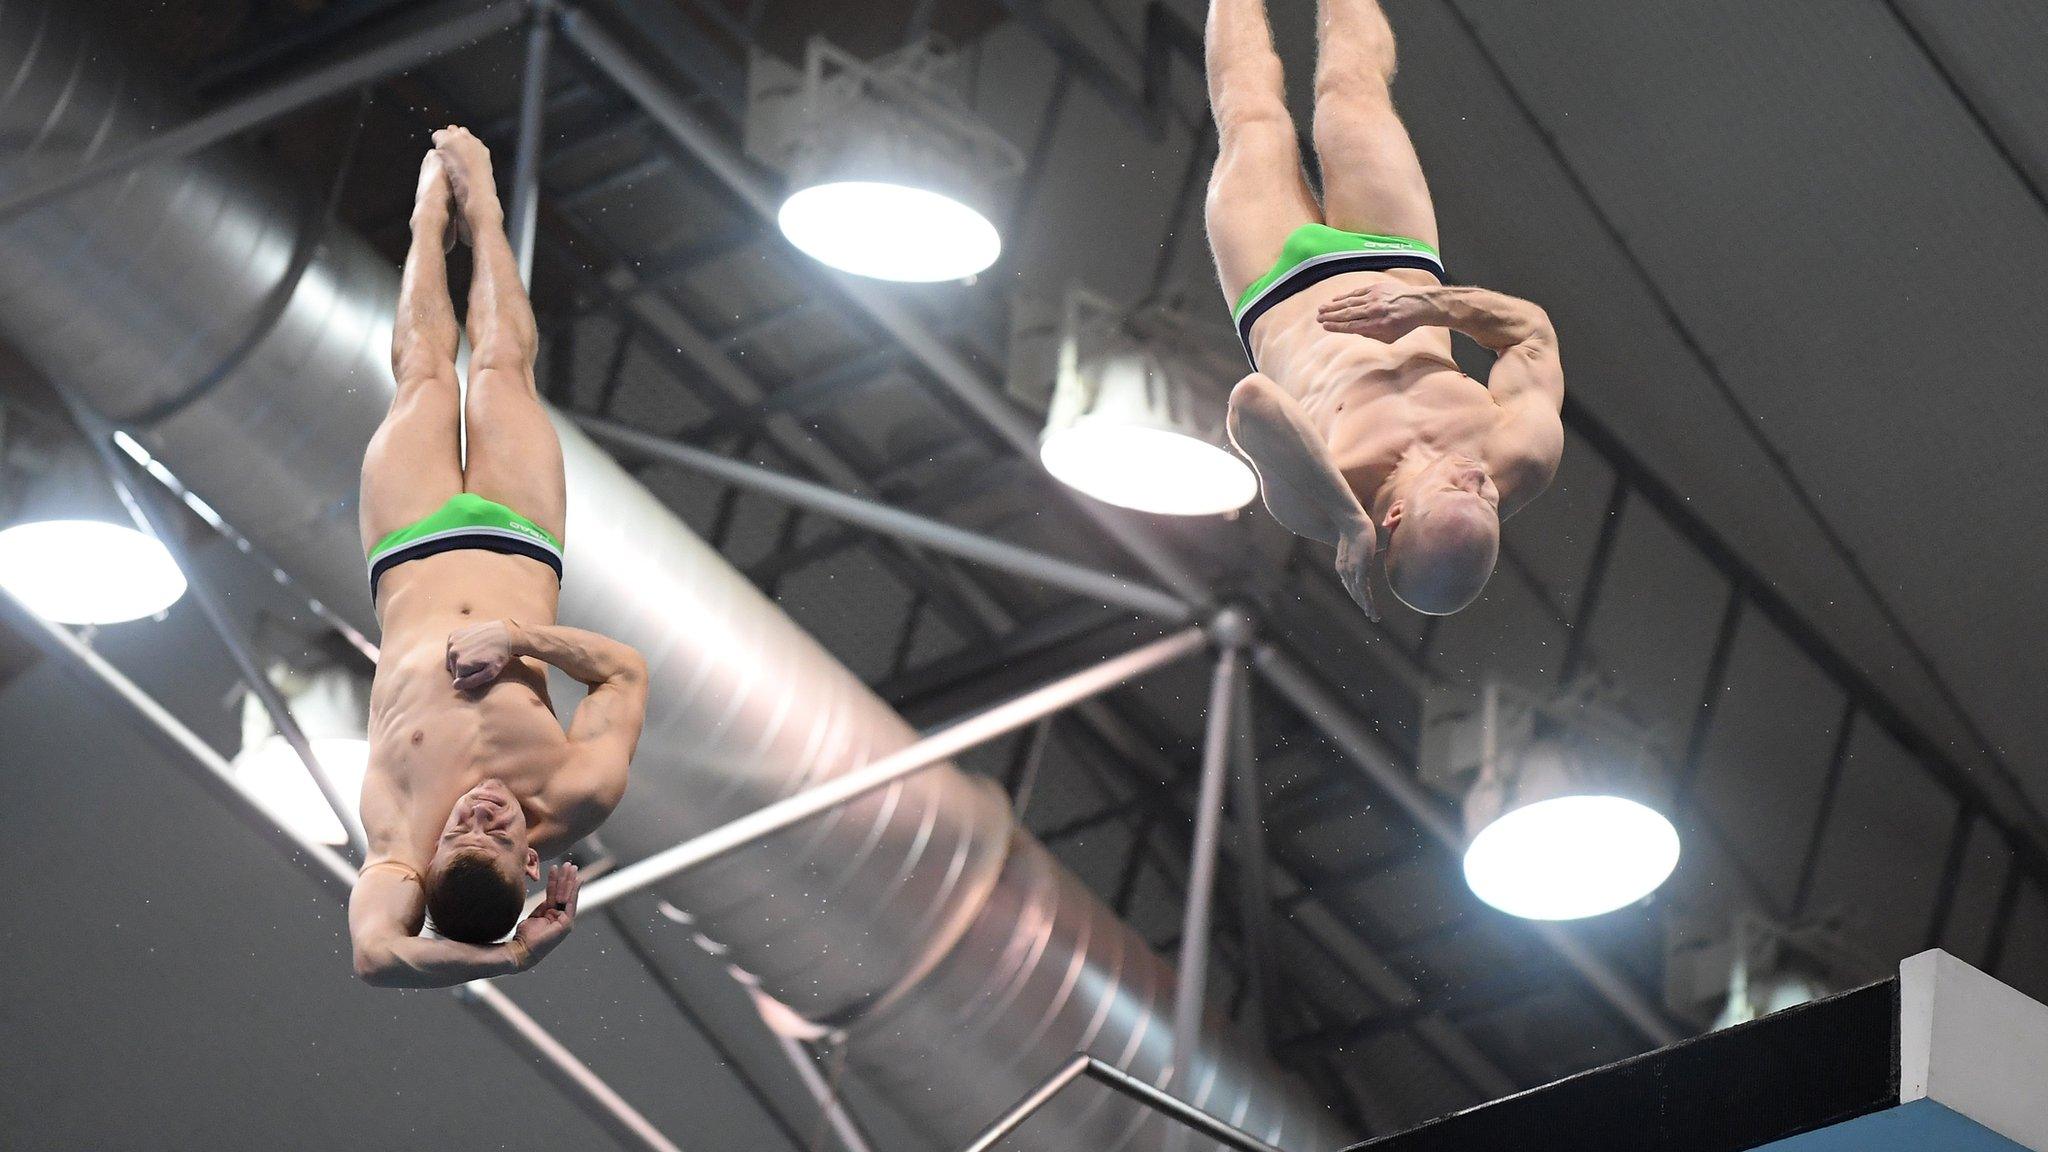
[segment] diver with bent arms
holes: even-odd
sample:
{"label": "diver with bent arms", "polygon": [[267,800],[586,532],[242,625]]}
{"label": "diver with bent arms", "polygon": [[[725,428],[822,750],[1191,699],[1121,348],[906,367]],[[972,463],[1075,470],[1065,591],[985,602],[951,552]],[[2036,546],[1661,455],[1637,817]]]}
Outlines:
{"label": "diver with bent arms", "polygon": [[[393,337],[396,393],[364,457],[360,504],[361,530],[382,638],[371,698],[370,759],[360,801],[369,854],[348,903],[356,975],[375,986],[432,987],[523,971],[546,957],[573,928],[579,880],[575,864],[553,865],[542,902],[522,920],[526,880],[540,878],[539,865],[598,828],[620,802],[642,723],[648,683],[645,662],[630,646],[556,623],[567,493],[560,442],[534,387],[535,321],[508,242],[486,148],[464,128],[438,130],[421,170]],[[463,453],[464,401],[456,373],[457,330],[444,255],[458,235],[473,244],[475,268],[468,305],[467,455]],[[557,667],[589,688],[565,734],[549,701],[545,665]],[[435,936],[420,934],[430,914]]]}
{"label": "diver with bent arms", "polygon": [[[1544,310],[1525,300],[1480,288],[1446,285],[1432,200],[1416,152],[1391,100],[1396,51],[1392,30],[1377,0],[1321,0],[1313,132],[1323,183],[1320,203],[1307,185],[1263,0],[1211,0],[1206,33],[1206,76],[1220,143],[1206,206],[1207,232],[1241,341],[1254,370],[1232,393],[1228,425],[1233,441],[1257,469],[1268,510],[1293,533],[1335,546],[1337,572],[1354,599],[1374,618],[1373,560],[1382,554],[1389,586],[1404,604],[1430,615],[1456,613],[1481,594],[1498,558],[1501,522],[1546,490],[1562,457],[1564,384],[1556,334]],[[1496,354],[1485,385],[1463,373],[1451,355],[1454,330]]]}

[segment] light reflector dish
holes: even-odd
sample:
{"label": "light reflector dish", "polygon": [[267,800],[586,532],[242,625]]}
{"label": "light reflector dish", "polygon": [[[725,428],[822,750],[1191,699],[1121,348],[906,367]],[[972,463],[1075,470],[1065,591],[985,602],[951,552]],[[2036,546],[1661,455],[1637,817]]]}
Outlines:
{"label": "light reflector dish", "polygon": [[900,184],[866,181],[840,181],[817,184],[797,191],[785,201],[777,218],[783,234],[795,247],[827,266],[856,275],[890,281],[928,283],[963,279],[990,267],[1001,253],[1001,239],[994,225],[976,209],[941,193]]}
{"label": "light reflector dish", "polygon": [[153,616],[174,604],[184,593],[187,581],[168,552],[156,539],[133,528],[99,520],[44,520],[15,525],[0,532],[0,585],[44,619],[72,625],[103,625]]}
{"label": "light reflector dish", "polygon": [[1235,454],[1202,439],[1169,430],[1097,419],[1085,421],[1047,433],[1041,444],[1041,461],[1051,475],[1068,485],[1103,502],[1145,512],[1186,516],[1222,514],[1243,507],[1259,493],[1256,474]]}
{"label": "light reflector dish", "polygon": [[1680,839],[1669,819],[1637,801],[1609,795],[1567,795],[1514,808],[1481,830],[1473,839],[1463,862],[1467,884],[1482,901],[1511,915],[1536,920],[1573,920],[1620,909],[1650,894],[1670,875],[1680,856]]}

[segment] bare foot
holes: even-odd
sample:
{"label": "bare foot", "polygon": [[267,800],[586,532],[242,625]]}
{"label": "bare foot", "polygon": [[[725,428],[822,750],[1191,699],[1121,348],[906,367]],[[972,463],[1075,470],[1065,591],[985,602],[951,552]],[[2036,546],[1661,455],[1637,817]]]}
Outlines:
{"label": "bare foot", "polygon": [[1329,458],[1327,448],[1290,395],[1264,376],[1256,373],[1242,380],[1231,394],[1227,425],[1231,440],[1257,471],[1265,504],[1277,521],[1295,534],[1336,547],[1336,568],[1349,594],[1372,619],[1380,619],[1372,595],[1371,575],[1378,542],[1376,527]]}
{"label": "bare foot", "polygon": [[484,144],[465,128],[454,124],[433,133],[436,151],[442,155],[467,242],[480,223],[486,225],[502,222],[502,210],[495,185],[489,151]]}
{"label": "bare foot", "polygon": [[453,210],[453,190],[448,180],[444,161],[438,151],[429,150],[422,161],[411,225],[415,232],[439,233],[444,251],[451,250],[457,240],[457,229],[450,227]]}

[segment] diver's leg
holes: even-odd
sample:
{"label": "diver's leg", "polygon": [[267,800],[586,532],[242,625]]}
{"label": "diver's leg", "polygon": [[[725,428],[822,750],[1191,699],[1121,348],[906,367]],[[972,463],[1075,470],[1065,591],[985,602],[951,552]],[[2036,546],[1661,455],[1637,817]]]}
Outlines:
{"label": "diver's leg", "polygon": [[1212,0],[1207,19],[1205,54],[1209,98],[1218,133],[1218,152],[1205,203],[1207,229],[1223,292],[1233,306],[1247,287],[1270,270],[1291,230],[1322,218],[1303,177],[1297,134],[1285,101],[1281,62],[1273,47],[1263,0]]}
{"label": "diver's leg", "polygon": [[1393,32],[1377,0],[1319,0],[1319,52],[1316,78],[1313,135],[1323,179],[1324,218],[1330,226],[1347,231],[1408,237],[1438,246],[1437,222],[1425,177],[1407,131],[1394,108],[1390,88],[1397,62]]}
{"label": "diver's leg", "polygon": [[448,289],[444,240],[451,225],[452,195],[441,155],[430,151],[422,164],[412,221],[412,238],[404,266],[393,332],[392,365],[396,388],[389,411],[369,443],[363,462],[359,504],[359,525],[366,552],[385,536],[430,514],[464,488],[460,456],[460,392],[455,366],[459,335]]}
{"label": "diver's leg", "polygon": [[534,374],[537,331],[532,309],[503,226],[504,212],[496,191],[488,149],[465,129],[454,126],[435,132],[436,147],[447,159],[457,201],[475,253],[466,324],[470,342],[466,487],[469,492],[506,505],[561,539],[566,517],[566,492],[561,449],[557,433],[537,393]]}

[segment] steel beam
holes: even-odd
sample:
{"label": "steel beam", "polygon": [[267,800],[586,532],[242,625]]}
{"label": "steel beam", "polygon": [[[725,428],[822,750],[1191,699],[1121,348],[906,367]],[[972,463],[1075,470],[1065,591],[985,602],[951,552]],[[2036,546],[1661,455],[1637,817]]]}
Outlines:
{"label": "steel beam", "polygon": [[962,1152],[989,1152],[1075,1080],[1086,1076],[1189,1129],[1239,1152],[1276,1152],[1280,1150],[1093,1057],[1078,1053],[1071,1061],[1037,1087],[969,1144]]}
{"label": "steel beam", "polygon": [[[1255,648],[1255,663],[1267,682],[1313,722],[1423,829],[1455,857],[1464,849],[1464,831],[1412,775],[1397,764],[1379,737],[1351,719],[1304,668],[1274,647],[1262,645]],[[1527,925],[1642,1037],[1659,1046],[1675,1043],[1682,1037],[1650,1000],[1617,970],[1553,923],[1532,923]]]}
{"label": "steel beam", "polygon": [[457,999],[480,1013],[487,1021],[530,1047],[544,1060],[557,1084],[570,1088],[586,1102],[589,1114],[617,1138],[656,1152],[682,1151],[556,1038],[490,982],[478,981],[457,989]]}
{"label": "steel beam", "polygon": [[[1239,866],[1239,905],[1247,986],[1256,1015],[1256,1030],[1272,1048],[1278,1023],[1271,895],[1263,865]],[[1237,685],[1235,757],[1232,774],[1234,821],[1244,845],[1246,859],[1260,863],[1268,859],[1262,811],[1256,733],[1252,703],[1252,686],[1248,677],[1240,677]]]}
{"label": "steel beam", "polygon": [[1245,667],[1242,648],[1227,644],[1217,659],[1210,692],[1187,883],[1187,894],[1179,945],[1174,1015],[1174,1076],[1187,1089],[1192,1089],[1192,1054],[1199,1043],[1205,994],[1215,876],[1220,846],[1225,787],[1229,773],[1233,736],[1232,715]]}
{"label": "steel beam", "polygon": [[[872,1152],[872,1143],[842,1101],[837,1090],[835,1080],[828,1080],[818,1069],[808,1050],[796,1039],[778,1031],[775,1035],[782,1052],[820,1110],[821,1119],[831,1128],[845,1152]],[[814,1138],[808,1146],[815,1149],[817,1142]]]}
{"label": "steel beam", "polygon": [[1148,615],[1176,622],[1187,620],[1192,606],[1155,588],[831,488],[663,438],[605,418],[576,415],[571,418],[588,433],[603,441],[697,471],[892,537]]}
{"label": "steel beam", "polygon": [[543,145],[541,137],[544,123],[549,54],[553,35],[553,16],[548,4],[536,3],[530,16],[526,45],[511,200],[506,225],[522,282],[530,291]]}
{"label": "steel beam", "polygon": [[235,101],[99,159],[28,187],[0,201],[0,222],[145,165],[181,157],[316,102],[415,67],[518,25],[527,11],[524,4],[508,1],[448,20]]}
{"label": "steel beam", "polygon": [[[62,627],[39,618],[4,590],[0,590],[0,622],[27,638],[75,679],[142,723],[146,733],[170,752],[175,763],[196,768],[199,782],[230,802],[230,808],[303,868],[328,884],[344,900],[354,884],[356,868],[336,851],[300,831],[273,821],[252,792],[238,779],[226,759],[124,675]],[[501,992],[487,984],[471,988],[472,1000],[547,1059],[585,1106],[607,1126],[634,1134],[645,1147],[660,1152],[679,1152],[652,1125]]]}
{"label": "steel beam", "polygon": [[367,859],[367,838],[356,812],[350,808],[313,750],[284,697],[257,662],[249,642],[204,577],[196,569],[178,539],[175,526],[149,493],[138,494],[131,486],[112,442],[112,429],[67,393],[63,399],[118,497],[140,530],[156,539],[184,575],[189,593],[236,669],[243,684],[265,710],[279,734],[296,755],[346,835],[358,857]]}
{"label": "steel beam", "polygon": [[917,742],[850,772],[805,790],[623,868],[584,887],[579,900],[583,908],[597,908],[735,850],[947,760],[960,753],[1181,658],[1204,645],[1207,637],[1201,628],[1190,628],[1073,674],[928,735]]}

